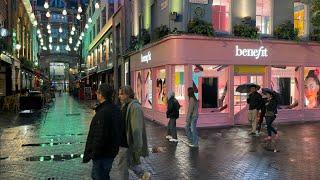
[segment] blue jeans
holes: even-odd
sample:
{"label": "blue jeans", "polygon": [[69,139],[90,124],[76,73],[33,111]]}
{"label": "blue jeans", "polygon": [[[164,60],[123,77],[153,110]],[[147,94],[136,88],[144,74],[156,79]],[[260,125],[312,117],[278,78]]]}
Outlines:
{"label": "blue jeans", "polygon": [[92,179],[97,180],[110,180],[110,178],[109,174],[111,170],[113,161],[114,161],[114,158],[103,158],[99,159],[93,160],[92,172],[91,177],[92,175]]}
{"label": "blue jeans", "polygon": [[277,134],[277,132],[273,126],[272,125],[272,124],[275,119],[275,117],[266,117],[266,121],[267,127],[268,136],[272,136],[272,132],[275,134]]}
{"label": "blue jeans", "polygon": [[186,127],[186,132],[189,142],[191,142],[192,145],[198,146],[198,139],[197,126],[196,128],[198,117],[191,117],[191,119],[189,122],[188,120],[186,125],[185,129]]}

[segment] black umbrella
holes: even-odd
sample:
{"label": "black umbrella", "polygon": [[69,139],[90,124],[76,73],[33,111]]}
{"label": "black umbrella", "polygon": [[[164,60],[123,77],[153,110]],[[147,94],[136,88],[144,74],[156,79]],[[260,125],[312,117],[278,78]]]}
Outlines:
{"label": "black umbrella", "polygon": [[249,92],[251,87],[255,87],[258,91],[260,88],[260,86],[256,84],[252,83],[245,83],[247,84],[242,84],[237,87],[236,90],[238,92],[243,93],[247,93]]}

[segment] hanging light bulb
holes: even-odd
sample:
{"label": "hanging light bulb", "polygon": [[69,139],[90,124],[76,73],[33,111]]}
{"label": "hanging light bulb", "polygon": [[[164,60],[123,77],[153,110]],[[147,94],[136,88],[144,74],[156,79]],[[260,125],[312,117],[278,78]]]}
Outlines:
{"label": "hanging light bulb", "polygon": [[52,50],[52,46],[53,45],[49,44],[49,49]]}
{"label": "hanging light bulb", "polygon": [[60,46],[59,45],[56,47],[56,51],[60,51]]}
{"label": "hanging light bulb", "polygon": [[38,38],[40,38],[41,40],[42,36],[41,33],[40,35],[39,33]]}
{"label": "hanging light bulb", "polygon": [[48,31],[50,28],[51,30],[51,25],[49,23],[47,26]]}
{"label": "hanging light bulb", "polygon": [[72,37],[69,38],[69,43],[72,44]]}
{"label": "hanging light bulb", "polygon": [[82,31],[81,36],[84,37],[84,33]]}
{"label": "hanging light bulb", "polygon": [[47,9],[49,8],[49,5],[47,1],[44,3],[44,8]]}
{"label": "hanging light bulb", "polygon": [[79,50],[75,47],[74,50],[75,51]]}
{"label": "hanging light bulb", "polygon": [[52,43],[52,37],[50,36],[49,38],[49,42]]}
{"label": "hanging light bulb", "polygon": [[47,47],[45,46],[42,47],[43,50],[47,50]]}
{"label": "hanging light bulb", "polygon": [[95,8],[98,9],[100,8],[99,3],[97,1],[95,4]]}
{"label": "hanging light bulb", "polygon": [[67,13],[66,9],[63,9],[62,13],[65,17],[67,14]]}
{"label": "hanging light bulb", "polygon": [[72,31],[75,31],[76,29],[74,25],[72,27]]}
{"label": "hanging light bulb", "polygon": [[49,29],[48,32],[48,34],[51,34],[51,29]]}
{"label": "hanging light bulb", "polygon": [[39,28],[37,31],[37,34],[40,34],[41,32]]}
{"label": "hanging light bulb", "polygon": [[42,47],[44,44],[43,42],[40,43]]}
{"label": "hanging light bulb", "polygon": [[46,17],[48,17],[48,19],[51,15],[49,11],[46,13]]}
{"label": "hanging light bulb", "polygon": [[82,36],[81,37],[80,35],[79,40],[82,40]]}
{"label": "hanging light bulb", "polygon": [[59,32],[62,33],[63,31],[62,27],[60,25],[59,30]]}
{"label": "hanging light bulb", "polygon": [[79,20],[81,20],[81,18],[80,14],[77,14],[76,18]]}
{"label": "hanging light bulb", "polygon": [[71,35],[74,35],[74,31],[71,31]]}
{"label": "hanging light bulb", "polygon": [[34,21],[33,25],[36,26],[38,25],[37,21]]}
{"label": "hanging light bulb", "polygon": [[88,24],[86,24],[85,27],[87,30],[89,28]]}
{"label": "hanging light bulb", "polygon": [[90,19],[89,17],[88,22],[91,23],[92,21],[91,17]]}
{"label": "hanging light bulb", "polygon": [[60,36],[59,42],[61,42],[62,44],[63,40]]}
{"label": "hanging light bulb", "polygon": [[81,13],[82,11],[82,9],[80,5],[79,5],[78,9],[78,13]]}
{"label": "hanging light bulb", "polygon": [[41,37],[40,42],[43,43],[43,39]]}

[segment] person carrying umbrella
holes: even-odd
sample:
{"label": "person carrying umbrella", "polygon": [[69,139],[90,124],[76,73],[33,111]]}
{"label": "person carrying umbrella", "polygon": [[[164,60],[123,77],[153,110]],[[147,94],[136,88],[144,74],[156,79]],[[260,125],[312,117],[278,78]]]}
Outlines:
{"label": "person carrying umbrella", "polygon": [[277,106],[278,104],[276,96],[277,96],[276,92],[270,89],[266,88],[264,88],[263,90],[262,88],[262,93],[266,95],[267,99],[266,107],[266,111],[265,116],[267,127],[268,137],[264,139],[267,140],[271,140],[272,136],[272,132],[275,134],[276,138],[280,138],[279,137],[277,130],[272,126],[272,124],[276,117],[277,111]]}
{"label": "person carrying umbrella", "polygon": [[257,134],[256,133],[256,129],[258,117],[258,112],[260,108],[262,100],[262,96],[256,91],[259,89],[259,86],[254,84],[250,84],[249,87],[249,94],[247,100],[248,106],[249,104],[248,119],[252,127],[250,133],[248,134],[253,135]]}

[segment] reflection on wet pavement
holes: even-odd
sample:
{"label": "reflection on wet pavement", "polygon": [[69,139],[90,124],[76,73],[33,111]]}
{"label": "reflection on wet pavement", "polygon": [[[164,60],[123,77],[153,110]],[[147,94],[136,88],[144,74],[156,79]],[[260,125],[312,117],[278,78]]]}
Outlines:
{"label": "reflection on wet pavement", "polygon": [[62,154],[60,155],[41,156],[37,156],[29,157],[24,160],[28,161],[62,161],[74,159],[79,158],[83,158],[83,154]]}
{"label": "reflection on wet pavement", "polygon": [[45,147],[47,146],[62,145],[67,145],[78,144],[82,144],[86,142],[78,142],[70,143],[72,142],[57,143],[49,142],[51,143],[40,143],[26,144],[22,144],[22,147],[32,146],[30,147],[35,146]]}

